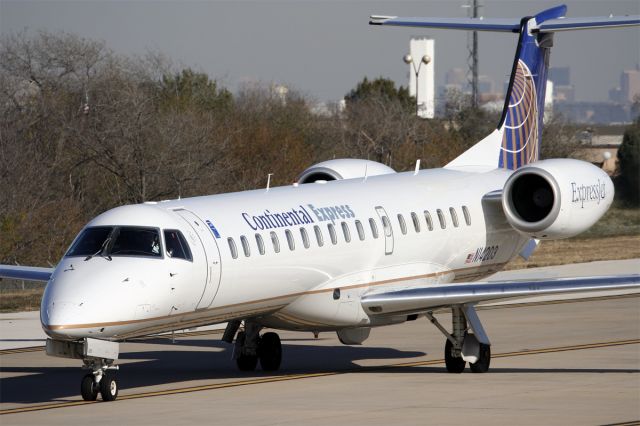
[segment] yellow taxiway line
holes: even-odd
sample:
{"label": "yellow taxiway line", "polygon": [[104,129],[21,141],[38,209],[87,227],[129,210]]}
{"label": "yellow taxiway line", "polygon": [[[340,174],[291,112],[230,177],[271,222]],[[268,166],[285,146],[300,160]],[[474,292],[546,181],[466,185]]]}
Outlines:
{"label": "yellow taxiway line", "polygon": [[[196,386],[138,393],[127,395],[122,395],[112,404],[128,400],[160,396],[164,396],[236,387],[296,380],[330,376],[357,372],[372,371],[444,364],[444,359],[431,360],[392,364],[368,367],[360,367],[346,370],[312,373],[293,374],[235,381]],[[636,344],[640,344],[640,338],[614,341],[593,343],[526,350],[493,354],[492,359],[520,356],[581,350],[611,347]],[[98,401],[91,401],[75,400],[77,401],[61,402],[0,410],[0,415],[12,414],[44,410],[77,406],[98,403]]]}

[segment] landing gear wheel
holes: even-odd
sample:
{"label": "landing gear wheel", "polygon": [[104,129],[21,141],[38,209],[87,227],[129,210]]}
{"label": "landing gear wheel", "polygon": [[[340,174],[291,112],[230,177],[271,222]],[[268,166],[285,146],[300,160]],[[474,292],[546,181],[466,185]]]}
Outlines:
{"label": "landing gear wheel", "polygon": [[258,356],[254,355],[240,355],[236,360],[237,365],[240,371],[254,371],[256,368],[258,360]]}
{"label": "landing gear wheel", "polygon": [[[236,359],[237,367],[242,371],[254,371],[256,368],[258,360],[258,355],[243,354],[240,352]],[[236,350],[241,351],[244,346],[246,336],[245,332],[239,332],[236,339]]]}
{"label": "landing gear wheel", "polygon": [[103,401],[113,401],[117,399],[118,393],[118,386],[115,377],[110,374],[104,374],[99,384],[100,389],[100,393]]}
{"label": "landing gear wheel", "polygon": [[490,365],[491,353],[490,346],[485,344],[480,343],[479,356],[477,363],[470,364],[470,368],[472,372],[477,373],[484,373],[488,371]]}
{"label": "landing gear wheel", "polygon": [[97,399],[98,391],[98,386],[95,384],[94,375],[90,373],[85,375],[82,379],[81,384],[81,395],[84,401],[94,401]]}
{"label": "landing gear wheel", "polygon": [[273,332],[268,332],[261,337],[258,349],[258,354],[261,366],[264,371],[275,371],[279,369],[282,358],[282,348],[279,336]]}
{"label": "landing gear wheel", "polygon": [[445,360],[446,368],[449,373],[461,373],[465,370],[466,362],[460,357],[454,357],[452,351],[453,345],[448,338],[445,345]]}

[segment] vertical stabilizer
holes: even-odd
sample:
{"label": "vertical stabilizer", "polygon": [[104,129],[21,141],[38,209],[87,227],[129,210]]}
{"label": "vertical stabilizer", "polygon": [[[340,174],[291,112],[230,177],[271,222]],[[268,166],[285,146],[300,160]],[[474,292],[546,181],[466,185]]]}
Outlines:
{"label": "vertical stabilizer", "polygon": [[553,42],[553,33],[533,33],[544,20],[564,17],[566,10],[566,6],[560,6],[545,11],[531,18],[523,18],[521,22],[521,30],[502,116],[498,128],[503,133],[498,162],[500,168],[515,170],[524,165],[538,160],[540,149],[542,133],[546,85],[549,62],[549,55]]}

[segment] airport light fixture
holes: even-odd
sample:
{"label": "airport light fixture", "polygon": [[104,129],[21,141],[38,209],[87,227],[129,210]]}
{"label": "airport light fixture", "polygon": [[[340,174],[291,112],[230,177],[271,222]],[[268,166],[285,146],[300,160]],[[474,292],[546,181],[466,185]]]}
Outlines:
{"label": "airport light fixture", "polygon": [[420,105],[418,97],[419,91],[418,92],[419,86],[419,74],[421,70],[422,65],[428,65],[431,61],[431,56],[424,54],[416,66],[416,64],[411,54],[407,54],[403,56],[403,61],[407,64],[411,64],[412,68],[415,75],[415,82],[416,88],[415,86],[416,102],[416,115],[419,116],[419,111]]}

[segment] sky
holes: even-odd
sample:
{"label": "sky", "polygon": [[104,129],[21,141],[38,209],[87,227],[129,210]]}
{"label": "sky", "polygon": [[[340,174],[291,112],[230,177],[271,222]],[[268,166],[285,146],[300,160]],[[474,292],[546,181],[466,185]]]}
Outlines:
{"label": "sky", "polygon": [[[318,101],[335,101],[340,99],[364,77],[387,77],[405,86],[408,82],[408,67],[402,61],[412,36],[434,37],[436,85],[443,85],[445,72],[452,67],[467,67],[467,34],[461,31],[368,26],[368,17],[372,14],[386,15],[460,17],[466,16],[465,0],[381,1],[358,0],[250,1],[118,1],[0,0],[0,35],[25,30],[34,33],[39,30],[72,32],[84,37],[104,41],[114,51],[125,54],[143,54],[149,50],[163,53],[177,63],[205,72],[233,91],[246,82],[282,83]],[[578,101],[607,100],[609,89],[619,85],[621,70],[634,68],[640,61],[640,27],[630,28],[557,33],[551,56],[551,66],[569,66]],[[495,81],[499,87],[508,79],[517,41],[517,35],[479,33],[479,70]],[[640,0],[567,0],[568,17],[640,14]],[[480,15],[487,17],[522,17],[558,5],[560,1],[481,0]]]}

